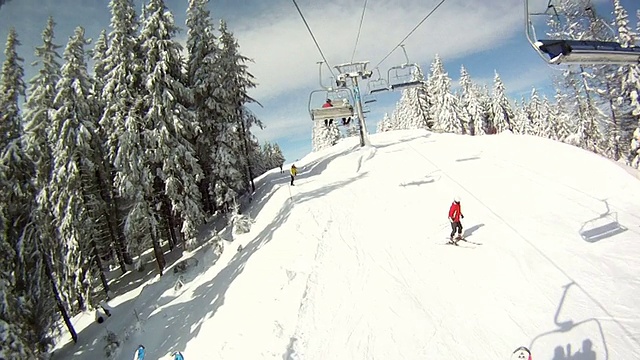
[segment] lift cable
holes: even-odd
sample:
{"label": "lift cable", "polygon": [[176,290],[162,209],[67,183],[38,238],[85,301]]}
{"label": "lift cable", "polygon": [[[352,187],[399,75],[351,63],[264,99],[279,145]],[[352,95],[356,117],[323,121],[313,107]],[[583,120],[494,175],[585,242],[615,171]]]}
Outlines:
{"label": "lift cable", "polygon": [[368,0],[365,0],[361,16],[355,43],[351,61],[353,63],[356,51],[360,36],[364,17]]}
{"label": "lift cable", "polygon": [[328,62],[317,41],[305,18],[295,0],[292,0],[298,11],[310,34],[316,46],[329,70],[335,79],[335,75]]}
{"label": "lift cable", "polygon": [[376,65],[372,68],[376,68],[384,62],[398,47],[402,45],[407,38],[409,38],[415,30],[434,13],[446,0],[441,0],[435,7],[435,8],[430,11],[407,35]]}

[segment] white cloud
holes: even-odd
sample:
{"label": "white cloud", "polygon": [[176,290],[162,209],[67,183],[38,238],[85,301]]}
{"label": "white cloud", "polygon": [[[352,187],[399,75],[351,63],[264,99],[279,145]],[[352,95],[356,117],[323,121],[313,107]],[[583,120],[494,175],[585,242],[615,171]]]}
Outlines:
{"label": "white cloud", "polygon": [[[242,53],[256,61],[249,67],[260,86],[251,93],[259,99],[265,100],[299,89],[311,90],[318,87],[317,61],[323,60],[294,5],[290,4],[240,24],[233,30],[240,43]],[[521,25],[523,13],[521,0],[499,0],[471,2],[464,0],[448,0],[405,41],[410,62],[429,63],[436,52],[446,58],[460,57],[506,41],[505,36]],[[413,0],[400,4],[390,1],[369,1],[356,54],[355,60],[370,60],[373,67],[410,32],[438,2]],[[363,1],[344,1],[339,3],[299,2],[300,7],[330,64],[349,62],[353,52]],[[381,66],[383,74],[389,66],[405,61],[401,49],[397,49]]]}

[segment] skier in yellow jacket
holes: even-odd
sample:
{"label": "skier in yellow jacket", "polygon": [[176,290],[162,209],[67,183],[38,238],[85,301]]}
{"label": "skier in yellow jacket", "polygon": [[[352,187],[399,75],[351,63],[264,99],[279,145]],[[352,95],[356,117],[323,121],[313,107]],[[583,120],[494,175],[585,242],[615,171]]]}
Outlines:
{"label": "skier in yellow jacket", "polygon": [[291,185],[294,186],[294,179],[297,174],[297,169],[295,165],[296,164],[292,164],[290,171],[291,179]]}

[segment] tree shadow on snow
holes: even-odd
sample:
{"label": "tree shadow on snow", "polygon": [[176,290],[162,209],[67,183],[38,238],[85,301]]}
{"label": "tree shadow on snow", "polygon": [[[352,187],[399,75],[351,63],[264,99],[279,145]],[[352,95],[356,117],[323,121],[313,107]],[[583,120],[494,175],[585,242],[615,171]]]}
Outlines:
{"label": "tree shadow on snow", "polygon": [[[145,322],[160,322],[172,330],[162,335],[166,336],[158,346],[153,349],[148,349],[150,356],[163,356],[175,349],[184,349],[189,341],[199,335],[203,323],[215,316],[219,308],[224,305],[226,294],[232,284],[242,273],[250,258],[259,250],[273,240],[275,231],[286,222],[293,208],[297,204],[326,195],[335,189],[366,175],[362,173],[353,178],[343,180],[309,192],[302,192],[295,194],[292,201],[285,201],[283,205],[271,223],[267,226],[246,245],[242,250],[237,252],[225,267],[211,280],[193,290],[192,300],[168,306],[161,312],[155,312]],[[248,322],[245,326],[252,326]]]}
{"label": "tree shadow on snow", "polygon": [[[256,218],[264,207],[275,193],[282,187],[286,186],[290,186],[290,174],[289,169],[283,169],[283,173],[275,172],[267,175],[258,182],[256,186],[256,190],[253,195],[253,199],[252,203],[247,205],[246,210],[251,218]],[[330,162],[339,157],[341,157],[357,149],[360,146],[355,146],[343,151],[324,158],[313,161],[303,167],[298,169],[298,174],[295,179],[294,184],[301,179],[308,179],[321,174],[327,167]]]}
{"label": "tree shadow on snow", "polygon": [[[544,338],[558,337],[563,338],[567,338],[567,343],[563,345],[557,345],[553,350],[550,360],[608,360],[608,349],[603,329],[599,320],[594,318],[587,319],[577,322],[570,320],[560,321],[560,314],[570,288],[576,284],[573,282],[563,286],[564,290],[554,316],[554,322],[557,328],[543,333],[534,337],[529,346],[536,359],[541,359],[545,358],[545,353],[549,354],[551,351],[548,343],[537,346],[536,343],[544,342]],[[591,331],[596,331],[596,337],[602,346],[597,348],[599,352],[594,351],[592,339],[587,338],[583,340],[581,349],[574,353],[572,349],[572,344],[569,342],[571,337],[567,334],[578,327],[587,328],[592,325]],[[595,356],[598,354],[602,355],[599,357]]]}
{"label": "tree shadow on snow", "polygon": [[627,231],[627,228],[622,225],[618,222],[618,217],[617,212],[611,212],[609,205],[606,199],[601,201],[603,201],[606,208],[606,211],[600,215],[583,223],[579,231],[580,236],[587,242],[594,243],[604,239],[612,237],[623,232]]}
{"label": "tree shadow on snow", "polygon": [[[84,358],[100,359],[105,358],[105,337],[108,331],[115,333],[120,343],[120,352],[126,354],[133,353],[137,344],[133,344],[128,337],[136,337],[136,317],[142,320],[146,319],[155,309],[162,306],[180,295],[180,291],[171,291],[180,277],[173,273],[173,267],[182,257],[183,251],[177,247],[173,251],[165,253],[167,261],[167,265],[163,276],[156,281],[150,281],[158,275],[155,259],[151,256],[146,256],[149,258],[142,273],[135,270],[129,271],[125,276],[121,277],[120,287],[116,289],[119,296],[144,284],[137,296],[130,298],[115,306],[111,303],[112,311],[112,316],[107,318],[103,323],[92,322],[77,333],[80,340],[78,344],[69,341],[52,355],[52,359],[70,358],[70,355],[82,354]],[[217,260],[218,255],[210,251],[212,244],[209,242],[194,250],[194,257],[200,258],[201,262],[196,266],[190,269],[186,277],[191,280],[208,269],[207,265]]]}
{"label": "tree shadow on snow", "polygon": [[[306,179],[311,178],[315,176],[321,175],[326,169],[329,163],[330,163],[337,158],[344,156],[353,152],[359,149],[360,147],[359,145],[355,145],[345,150],[323,158],[315,160],[310,163],[306,165],[301,169],[299,169],[299,172],[294,183],[301,179]],[[286,178],[290,179],[289,177]]]}
{"label": "tree shadow on snow", "polygon": [[[142,255],[143,259],[142,267],[138,270],[134,269],[130,269],[124,274],[110,281],[110,290],[117,296],[125,294],[150,280],[159,274],[157,263],[152,251],[148,251]],[[179,243],[173,250],[166,250],[163,252],[165,261],[166,262],[164,272],[166,274],[168,268],[180,259],[183,254],[183,243]],[[132,266],[127,267],[132,268]]]}

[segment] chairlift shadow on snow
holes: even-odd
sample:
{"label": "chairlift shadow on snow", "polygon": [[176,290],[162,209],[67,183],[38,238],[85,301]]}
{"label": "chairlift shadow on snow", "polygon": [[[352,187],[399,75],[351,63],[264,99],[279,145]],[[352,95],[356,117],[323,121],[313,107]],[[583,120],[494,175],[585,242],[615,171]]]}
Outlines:
{"label": "chairlift shadow on snow", "polygon": [[403,187],[412,186],[418,186],[426,184],[435,183],[433,182],[438,181],[441,179],[441,175],[431,176],[433,175],[426,175],[424,179],[412,181],[410,182],[404,182],[399,185]]}
{"label": "chairlift shadow on snow", "polygon": [[617,212],[611,212],[607,200],[602,200],[606,207],[606,212],[598,216],[583,223],[579,231],[582,239],[590,243],[594,243],[604,239],[612,237],[628,230],[628,229],[619,223]]}
{"label": "chairlift shadow on snow", "polygon": [[[602,325],[598,319],[591,318],[577,322],[570,320],[563,321],[559,320],[560,313],[570,288],[576,284],[574,281],[563,286],[564,290],[554,316],[554,322],[558,328],[540,334],[535,336],[528,347],[533,353],[535,358],[546,358],[543,352],[551,349],[550,345],[553,340],[549,340],[535,348],[537,343],[544,342],[540,339],[548,338],[559,335],[567,339],[566,344],[554,346],[552,360],[608,360],[608,349]],[[597,334],[600,339],[602,347],[597,347],[595,352],[593,340],[586,338],[582,340],[581,349],[574,353],[570,341],[570,336],[563,336],[578,327],[584,328],[592,324],[596,326],[592,328],[597,330]],[[596,357],[599,353],[602,357]]]}
{"label": "chairlift shadow on snow", "polygon": [[[382,143],[374,144],[372,144],[373,147],[377,149],[381,149],[393,146],[399,145],[406,142],[410,142],[417,139],[425,138],[425,139],[430,137],[432,135],[429,133],[415,134],[415,131],[413,131],[413,134],[403,137],[399,139]],[[431,140],[427,142],[433,142],[433,140]]]}
{"label": "chairlift shadow on snow", "polygon": [[454,160],[457,162],[461,162],[477,160],[481,159],[481,157],[477,156],[474,156],[470,157],[458,159]]}

